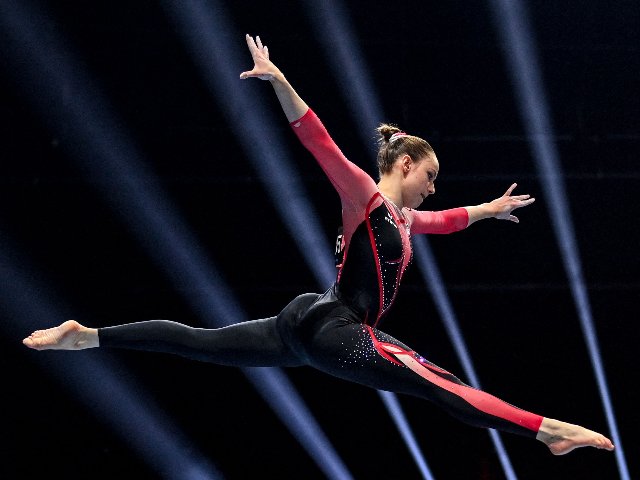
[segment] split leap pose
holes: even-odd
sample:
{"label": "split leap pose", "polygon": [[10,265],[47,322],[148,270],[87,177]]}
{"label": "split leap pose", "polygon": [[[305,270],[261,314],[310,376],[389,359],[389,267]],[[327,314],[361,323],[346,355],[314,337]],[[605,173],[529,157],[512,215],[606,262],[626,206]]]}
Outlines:
{"label": "split leap pose", "polygon": [[533,202],[529,195],[512,195],[515,183],[499,198],[480,205],[435,212],[415,210],[427,196],[434,193],[439,163],[431,146],[424,140],[385,123],[378,128],[380,146],[377,159],[380,173],[378,185],[362,170],[345,158],[314,113],[293,89],[279,69],[270,61],[267,47],[247,34],[246,39],[255,67],[239,75],[241,79],[258,78],[271,83],[295,134],[316,159],[340,196],[343,216],[342,259],[334,286],[322,294],[299,295],[275,317],[245,322],[218,329],[195,328],[165,320],[154,320],[96,329],[86,327],[72,320],[50,329],[36,331],[22,341],[26,346],[38,350],[52,349],[75,350],[97,347],[113,347],[174,353],[197,360],[235,366],[310,366],[332,375],[378,389],[413,395],[429,400],[460,420],[469,424],[527,436],[541,440],[555,454],[560,455],[582,446],[613,450],[612,442],[602,435],[579,426],[544,417],[515,407],[495,397],[466,385],[452,374],[428,361],[404,344],[379,330],[378,325],[394,302],[402,276],[412,257],[410,237],[415,234],[443,234],[462,230],[478,220],[494,218],[519,222],[512,212]]}

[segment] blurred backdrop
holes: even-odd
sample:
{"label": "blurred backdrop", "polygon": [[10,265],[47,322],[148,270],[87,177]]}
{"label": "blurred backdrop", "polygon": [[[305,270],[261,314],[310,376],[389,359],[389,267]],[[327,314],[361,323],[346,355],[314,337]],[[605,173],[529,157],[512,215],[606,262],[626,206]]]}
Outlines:
{"label": "blurred backdrop", "polygon": [[[632,1],[416,1],[232,1],[213,0],[110,2],[7,0],[0,5],[0,199],[0,309],[5,439],[0,464],[1,478],[43,478],[55,472],[66,478],[232,478],[391,478],[494,479],[635,478],[639,471],[638,344],[640,169],[637,164],[640,139],[640,3]],[[245,33],[262,36],[276,64],[322,120],[347,157],[376,177],[373,127],[384,120],[431,141],[441,161],[436,193],[421,208],[435,210],[486,202],[502,194],[512,182],[538,201],[517,213],[520,223],[484,221],[458,234],[428,237],[429,262],[417,250],[395,306],[381,327],[432,361],[471,382],[442,312],[452,314],[481,387],[514,405],[610,434],[614,424],[624,456],[586,449],[556,459],[539,442],[502,434],[506,462],[486,431],[460,424],[426,401],[397,397],[430,474],[417,465],[379,394],[304,367],[264,373],[195,362],[163,354],[126,351],[33,352],[20,343],[33,329],[53,326],[71,318],[95,327],[162,317],[200,327],[274,315],[299,293],[325,291],[334,273],[331,254],[340,220],[339,198],[310,154],[297,143],[268,83],[237,78],[253,65],[244,40]],[[297,406],[273,404],[296,397],[315,421],[326,441],[330,461],[298,441],[307,435],[286,425],[302,418]],[[438,275],[448,310],[433,295],[427,275]],[[271,393],[281,375],[293,388],[282,394]]]}

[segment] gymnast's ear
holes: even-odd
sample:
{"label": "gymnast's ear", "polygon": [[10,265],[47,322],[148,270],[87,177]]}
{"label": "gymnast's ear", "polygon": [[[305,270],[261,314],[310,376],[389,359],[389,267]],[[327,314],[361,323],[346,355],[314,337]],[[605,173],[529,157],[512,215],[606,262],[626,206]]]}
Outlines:
{"label": "gymnast's ear", "polygon": [[411,170],[413,162],[412,158],[407,154],[404,154],[400,159],[402,167],[404,173],[408,173]]}

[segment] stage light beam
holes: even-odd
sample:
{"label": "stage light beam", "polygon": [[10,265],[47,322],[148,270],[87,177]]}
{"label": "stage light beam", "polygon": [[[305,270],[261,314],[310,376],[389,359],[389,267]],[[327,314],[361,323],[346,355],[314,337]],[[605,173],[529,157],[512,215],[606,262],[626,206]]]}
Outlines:
{"label": "stage light beam", "polygon": [[[384,117],[379,99],[363,58],[365,58],[355,40],[344,4],[338,0],[325,0],[320,7],[311,0],[306,0],[308,15],[323,46],[328,60],[333,64],[333,72],[345,72],[338,80],[359,130],[361,139],[370,144],[371,134]],[[442,281],[435,262],[429,263],[420,258],[424,255],[434,258],[426,236],[421,235],[413,238],[413,243],[417,253],[416,262],[435,302],[465,373],[474,387],[479,387],[478,379],[456,318],[445,290],[442,286]],[[496,449],[503,470],[508,480],[516,480],[516,476],[507,452],[497,431],[489,428],[489,433]]]}
{"label": "stage light beam", "polygon": [[[12,5],[2,4],[1,19],[8,41],[21,47],[11,49],[13,73],[41,116],[54,131],[64,124],[75,142],[62,142],[78,165],[93,180],[108,203],[173,282],[208,327],[219,327],[248,319],[213,264],[160,188],[153,174],[146,169],[136,148],[121,127],[123,123],[119,121],[82,66],[52,31],[46,36],[36,27],[47,22],[33,22],[33,18],[48,18],[25,1]],[[242,369],[269,405],[276,405],[275,412],[328,478],[351,479],[350,474],[293,386],[278,369]],[[63,94],[72,85],[74,89],[73,101],[68,101]]]}
{"label": "stage light beam", "polygon": [[[196,0],[178,3],[169,1],[164,3],[178,29],[183,36],[214,97],[243,133],[239,139],[245,146],[245,152],[260,175],[284,221],[289,227],[292,235],[312,272],[324,291],[335,279],[335,272],[328,242],[323,239],[322,230],[315,218],[317,218],[295,173],[296,169],[288,159],[288,155],[271,126],[278,124],[261,105],[260,101],[251,90],[240,95],[236,93],[239,72],[245,70],[237,59],[242,58],[237,45],[227,41],[235,36],[230,32],[224,11],[220,3],[215,1],[206,3]],[[392,415],[397,415],[396,425],[407,425],[406,419],[397,407]],[[407,438],[412,433],[407,428],[403,432],[403,438]],[[252,111],[251,115],[242,115],[243,111]],[[310,241],[313,246],[313,254],[309,248]],[[417,451],[409,447],[413,455]],[[426,467],[426,462],[422,460],[421,465]]]}
{"label": "stage light beam", "polygon": [[[120,439],[142,458],[149,467],[168,480],[216,480],[224,478],[215,465],[200,453],[173,421],[162,411],[148,393],[139,385],[132,384],[121,374],[125,369],[122,365],[110,358],[90,350],[79,352],[36,352],[28,357],[40,366],[42,370],[53,376],[102,422],[119,435]],[[3,329],[10,332],[12,338],[20,338],[43,326],[40,322],[56,318],[65,318],[63,312],[71,310],[59,299],[54,297],[47,283],[42,280],[42,272],[32,275],[37,270],[30,266],[26,257],[16,250],[0,231],[0,276],[3,280],[3,287],[0,291],[0,302],[9,314],[3,317]],[[69,461],[74,462],[71,451]]]}
{"label": "stage light beam", "polygon": [[622,480],[629,480],[629,473],[609,391],[583,273],[568,200],[563,182],[563,175],[557,150],[551,139],[554,133],[540,70],[534,37],[531,31],[525,4],[518,0],[491,0],[490,2],[496,27],[505,45],[504,52],[509,72],[514,81],[515,94],[537,169],[541,184],[548,200],[549,213],[580,322],[582,332],[587,346],[608,425],[615,448],[615,457]]}

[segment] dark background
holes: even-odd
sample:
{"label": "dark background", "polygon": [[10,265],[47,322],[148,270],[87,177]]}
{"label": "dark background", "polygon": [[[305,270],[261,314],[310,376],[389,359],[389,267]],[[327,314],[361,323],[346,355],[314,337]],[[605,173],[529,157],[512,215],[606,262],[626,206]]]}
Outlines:
{"label": "dark background", "polygon": [[[483,387],[514,405],[609,434],[607,423],[540,182],[528,144],[488,1],[346,2],[346,12],[387,118],[432,143],[442,164],[436,194],[425,206],[434,210],[485,202],[500,195],[513,180],[538,200],[519,214],[521,224],[488,220],[456,235],[429,238]],[[42,109],[48,78],[28,79],[33,47],[19,44],[4,21],[0,89],[3,127],[0,131],[0,225],[3,265],[14,265],[39,286],[38,295],[24,294],[33,305],[51,297],[62,318],[17,314],[13,303],[15,280],[3,270],[2,347],[4,439],[0,464],[1,478],[39,478],[57,471],[65,478],[158,478],[154,466],[142,460],[112,428],[47,369],[60,353],[27,351],[20,342],[33,328],[53,326],[71,317],[95,327],[153,318],[169,318],[199,327],[201,320],[184,299],[189,287],[178,288],[148,254],[152,244],[141,244],[100,192],[99,181],[82,168],[73,127],[55,117],[56,102]],[[276,314],[293,296],[319,288],[238,142],[243,133],[221,110],[159,2],[50,2],[43,17],[29,19],[32,29],[64,39],[64,47],[80,61],[119,118],[119,126],[137,146],[147,166],[252,319]],[[528,6],[588,294],[613,404],[632,477],[639,472],[637,332],[640,167],[636,166],[639,140],[640,5],[637,1],[528,1]],[[118,375],[142,386],[227,478],[323,478],[320,470],[237,369],[193,362],[163,354],[111,351],[99,354],[122,361]],[[244,33],[260,34],[269,46],[272,58],[320,117],[348,157],[370,171],[370,146],[362,143],[341,91],[302,3],[265,0],[226,2],[234,41],[244,48]],[[286,371],[355,478],[420,478],[415,465],[376,393],[306,368]],[[401,403],[436,479],[505,478],[487,432],[460,424],[426,402],[402,396]],[[465,376],[416,266],[407,274],[395,308],[383,328],[444,368]],[[614,455],[586,448],[556,459],[541,444],[518,436],[502,435],[519,478],[619,478]],[[279,123],[271,128],[291,152],[330,245],[340,220],[337,196],[308,152],[298,145],[266,82],[238,82],[238,92],[258,93]],[[63,95],[67,108],[84,93],[71,84]],[[16,4],[5,2],[3,17]],[[252,66],[247,52],[243,68]]]}

